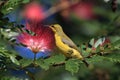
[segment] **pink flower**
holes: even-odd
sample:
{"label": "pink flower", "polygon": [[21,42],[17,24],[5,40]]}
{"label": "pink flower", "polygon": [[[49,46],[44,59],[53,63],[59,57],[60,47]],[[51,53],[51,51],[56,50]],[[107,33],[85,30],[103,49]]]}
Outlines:
{"label": "pink flower", "polygon": [[32,2],[34,3],[29,3],[27,6],[26,4],[23,14],[24,12],[23,16],[26,16],[24,17],[30,20],[40,21],[44,19],[45,18],[45,14],[43,10],[42,6],[39,6],[41,5],[36,2]]}
{"label": "pink flower", "polygon": [[84,2],[80,2],[80,3],[73,6],[72,9],[75,14],[82,19],[86,20],[93,19],[95,15],[94,14],[93,9],[93,5],[90,3]]}
{"label": "pink flower", "polygon": [[35,28],[32,28],[32,30],[30,28],[31,32],[33,30],[33,31],[34,35],[32,35],[26,32],[21,33],[17,38],[18,42],[25,46],[29,49],[34,53],[36,54],[37,53],[42,51],[43,52],[48,51],[48,52],[52,50],[54,47],[54,41],[55,43],[54,39],[54,35],[51,29],[47,26],[42,26],[38,24],[33,25],[35,26],[31,26]]}

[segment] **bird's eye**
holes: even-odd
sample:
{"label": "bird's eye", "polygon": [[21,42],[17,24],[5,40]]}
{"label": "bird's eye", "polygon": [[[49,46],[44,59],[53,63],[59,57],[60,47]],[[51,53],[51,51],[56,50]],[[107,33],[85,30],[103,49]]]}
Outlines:
{"label": "bird's eye", "polygon": [[55,27],[53,25],[50,27]]}

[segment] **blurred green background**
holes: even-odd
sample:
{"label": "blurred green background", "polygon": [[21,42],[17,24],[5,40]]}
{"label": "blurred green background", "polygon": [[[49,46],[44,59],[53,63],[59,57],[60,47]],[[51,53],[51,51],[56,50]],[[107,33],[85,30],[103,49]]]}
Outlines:
{"label": "blurred green background", "polygon": [[[111,58],[108,54],[109,59],[105,59],[101,56],[95,56],[90,59],[86,60],[91,64],[91,67],[89,68],[82,64],[77,67],[75,67],[72,63],[73,68],[77,68],[79,69],[77,73],[73,73],[73,75],[71,72],[67,71],[65,66],[55,66],[57,67],[48,66],[51,67],[47,70],[45,70],[39,67],[37,68],[32,67],[32,71],[28,71],[31,73],[26,72],[30,69],[24,70],[23,70],[15,68],[15,70],[14,71],[14,67],[19,67],[12,63],[8,63],[11,61],[6,61],[8,60],[1,56],[4,53],[10,53],[11,50],[12,49],[8,49],[8,52],[7,51],[3,49],[8,44],[6,38],[8,38],[12,35],[13,35],[15,35],[11,32],[15,30],[10,27],[12,27],[18,25],[24,24],[24,21],[22,22],[19,16],[19,12],[21,11],[22,7],[32,1],[33,0],[0,0],[0,24],[1,34],[0,43],[0,54],[1,52],[0,61],[1,66],[0,69],[0,80],[120,80],[120,50],[119,50],[113,53],[118,53],[118,55]],[[103,36],[104,36],[108,37],[111,41],[113,43],[120,39],[120,1],[118,0],[68,0],[38,0],[38,1],[43,8],[45,12],[54,7],[56,7],[56,9],[52,11],[52,10],[47,13],[48,17],[43,20],[41,24],[49,25],[54,24],[56,23],[61,25],[64,31],[76,44],[81,46],[82,44],[87,42],[93,38],[99,38]],[[8,28],[12,30],[9,32],[3,30]],[[10,68],[9,70],[4,69],[4,64],[7,68],[11,67]],[[117,43],[117,47],[118,45],[120,49],[120,43]],[[13,66],[13,70],[12,72],[11,66]],[[16,52],[12,52],[11,54],[13,54]],[[118,2],[113,2],[113,1],[117,1]],[[3,36],[5,37],[3,39],[2,35]],[[10,34],[12,34],[11,35],[7,35]],[[115,8],[113,7],[116,6]]]}

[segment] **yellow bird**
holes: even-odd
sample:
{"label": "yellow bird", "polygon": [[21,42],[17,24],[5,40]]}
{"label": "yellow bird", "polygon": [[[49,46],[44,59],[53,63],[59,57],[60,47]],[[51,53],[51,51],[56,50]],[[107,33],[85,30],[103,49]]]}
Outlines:
{"label": "yellow bird", "polygon": [[72,58],[76,58],[82,60],[84,62],[86,63],[84,64],[88,65],[86,61],[85,61],[83,55],[82,57],[81,53],[73,41],[64,33],[62,27],[58,24],[54,24],[56,25],[51,25],[50,27],[54,33],[55,35],[55,41],[56,45],[63,53],[66,57]]}

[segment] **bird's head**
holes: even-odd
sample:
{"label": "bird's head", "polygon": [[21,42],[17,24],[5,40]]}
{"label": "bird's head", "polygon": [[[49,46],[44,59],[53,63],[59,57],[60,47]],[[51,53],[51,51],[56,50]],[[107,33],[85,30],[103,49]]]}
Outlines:
{"label": "bird's head", "polygon": [[63,31],[61,26],[58,24],[53,24],[55,25],[51,25],[50,27],[54,32],[58,32]]}

